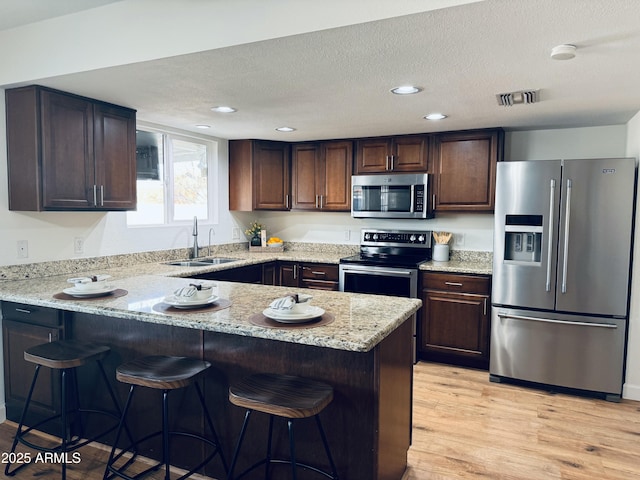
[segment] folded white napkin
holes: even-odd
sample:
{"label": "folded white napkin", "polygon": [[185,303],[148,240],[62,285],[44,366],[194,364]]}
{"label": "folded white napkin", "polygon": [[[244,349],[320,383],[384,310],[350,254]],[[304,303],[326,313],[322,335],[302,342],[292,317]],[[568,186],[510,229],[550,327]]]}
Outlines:
{"label": "folded white napkin", "polygon": [[290,296],[283,297],[276,299],[270,303],[269,307],[274,310],[290,310],[294,307],[297,302],[295,296],[290,295]]}
{"label": "folded white napkin", "polygon": [[198,290],[195,286],[191,286],[185,287],[183,287],[174,291],[174,295],[177,297],[182,298],[187,298],[185,299],[191,298],[195,296]]}

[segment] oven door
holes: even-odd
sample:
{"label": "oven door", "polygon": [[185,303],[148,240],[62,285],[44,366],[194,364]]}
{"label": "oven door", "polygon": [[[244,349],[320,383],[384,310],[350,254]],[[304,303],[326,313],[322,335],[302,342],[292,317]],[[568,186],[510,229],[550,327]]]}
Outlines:
{"label": "oven door", "polygon": [[[406,268],[344,264],[340,264],[339,269],[339,291],[358,293],[375,294],[417,298],[418,290],[418,268]],[[412,342],[411,349],[414,365],[417,361],[417,319],[414,313],[412,320]]]}
{"label": "oven door", "polygon": [[417,298],[418,269],[412,268],[405,268],[363,265],[340,264],[339,269],[339,287],[340,291],[359,293],[376,294]]}

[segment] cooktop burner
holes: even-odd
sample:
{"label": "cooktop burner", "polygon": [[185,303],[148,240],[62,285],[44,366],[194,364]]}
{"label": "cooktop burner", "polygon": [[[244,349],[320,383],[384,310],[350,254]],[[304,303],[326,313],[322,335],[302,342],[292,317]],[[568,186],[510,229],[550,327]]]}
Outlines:
{"label": "cooktop burner", "polygon": [[362,229],[361,234],[360,254],[342,258],[339,263],[410,268],[416,268],[422,263],[431,259],[431,231],[416,231],[382,230]]}

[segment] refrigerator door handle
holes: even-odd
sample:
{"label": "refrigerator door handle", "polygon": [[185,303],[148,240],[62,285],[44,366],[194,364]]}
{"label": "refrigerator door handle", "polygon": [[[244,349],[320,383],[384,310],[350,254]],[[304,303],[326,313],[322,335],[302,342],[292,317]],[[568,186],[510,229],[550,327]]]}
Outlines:
{"label": "refrigerator door handle", "polygon": [[617,329],[617,324],[601,323],[597,323],[566,321],[551,319],[542,318],[536,317],[532,317],[517,315],[511,315],[504,313],[498,313],[498,317],[508,319],[531,321],[549,323],[577,326],[598,327],[602,328]]}
{"label": "refrigerator door handle", "polygon": [[546,281],[545,288],[548,293],[551,289],[551,278],[552,256],[553,243],[554,227],[555,222],[554,218],[555,210],[555,193],[556,183],[555,179],[550,179],[550,195],[549,224],[548,243],[547,264]]}
{"label": "refrigerator door handle", "polygon": [[570,226],[571,201],[572,187],[572,183],[571,179],[567,179],[567,196],[565,213],[564,244],[563,251],[564,249],[563,258],[563,275],[561,289],[562,294],[567,292],[568,255]]}

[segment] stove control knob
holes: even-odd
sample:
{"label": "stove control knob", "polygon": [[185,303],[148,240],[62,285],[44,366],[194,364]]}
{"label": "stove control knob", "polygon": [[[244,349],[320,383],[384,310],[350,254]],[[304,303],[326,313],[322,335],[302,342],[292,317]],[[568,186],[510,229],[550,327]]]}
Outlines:
{"label": "stove control knob", "polygon": [[373,240],[376,241],[378,240],[378,234],[374,234],[373,236]]}
{"label": "stove control knob", "polygon": [[364,238],[366,240],[370,240],[371,236],[369,233],[365,233]]}
{"label": "stove control knob", "polygon": [[418,238],[419,243],[424,243],[425,239],[426,238],[422,235],[421,234]]}
{"label": "stove control knob", "polygon": [[411,242],[415,242],[416,238],[415,235],[411,234],[413,235],[410,235],[409,240]]}

